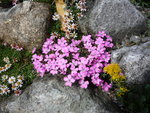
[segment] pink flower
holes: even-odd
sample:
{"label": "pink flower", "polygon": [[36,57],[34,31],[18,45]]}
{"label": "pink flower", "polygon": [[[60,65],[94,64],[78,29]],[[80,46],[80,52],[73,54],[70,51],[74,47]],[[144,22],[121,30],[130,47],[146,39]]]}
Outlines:
{"label": "pink flower", "polygon": [[91,38],[91,35],[87,35],[89,36],[82,36],[82,41],[85,42],[90,42]]}
{"label": "pink flower", "polygon": [[112,42],[112,37],[111,37],[108,35],[105,36],[107,37],[106,41],[108,41]]}
{"label": "pink flower", "polygon": [[79,83],[81,88],[85,88],[86,89],[88,87],[89,83],[88,81],[80,80]]}
{"label": "pink flower", "polygon": [[32,51],[32,54],[34,54],[36,50],[36,49],[35,47]]}
{"label": "pink flower", "polygon": [[73,59],[74,59],[78,60],[79,58],[79,53],[75,53],[77,54],[71,54],[73,55]]}
{"label": "pink flower", "polygon": [[53,75],[58,74],[58,70],[57,69],[53,69],[49,72]]}
{"label": "pink flower", "polygon": [[111,82],[109,85],[106,81],[102,87],[104,91],[108,92],[109,90],[112,86]]}
{"label": "pink flower", "polygon": [[103,37],[107,36],[105,32],[106,31],[99,31],[97,35],[96,33],[96,36],[100,37],[104,38]]}
{"label": "pink flower", "polygon": [[[53,75],[57,74],[61,74],[66,76],[65,78],[64,76],[65,85],[71,87],[77,80],[80,85],[81,88],[87,88],[89,84],[89,82],[92,83],[97,86],[101,86],[102,87],[104,91],[108,91],[111,87],[111,84],[106,83],[100,78],[103,71],[104,66],[108,64],[110,60],[110,53],[106,51],[113,46],[112,42],[112,38],[109,36],[108,36],[104,31],[100,32],[96,35],[97,37],[92,39],[91,35],[84,36],[83,35],[82,40],[75,40],[73,39],[69,41],[69,44],[64,37],[55,40],[53,36],[52,36],[44,42],[42,49],[42,55],[33,54],[32,59],[34,66],[34,67],[39,74],[43,77],[45,73],[49,73]],[[82,54],[82,52],[84,49],[86,53]],[[86,77],[87,79],[92,81],[85,81]]]}
{"label": "pink flower", "polygon": [[95,44],[100,45],[104,43],[103,39],[100,37],[98,37],[95,42]]}
{"label": "pink flower", "polygon": [[71,84],[75,82],[75,79],[71,77],[73,76],[69,75],[66,77],[64,77],[64,81],[66,81],[65,85],[68,86],[72,87],[71,86],[73,85]]}
{"label": "pink flower", "polygon": [[92,77],[92,83],[96,85],[97,86],[102,86],[103,80],[99,78],[99,74],[94,74],[96,75]]}

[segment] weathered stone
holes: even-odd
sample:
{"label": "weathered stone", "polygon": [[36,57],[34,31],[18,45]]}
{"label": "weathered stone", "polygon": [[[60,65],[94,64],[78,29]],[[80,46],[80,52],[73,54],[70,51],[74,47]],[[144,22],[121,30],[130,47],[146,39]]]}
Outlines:
{"label": "weathered stone", "polygon": [[150,37],[145,37],[141,39],[143,41],[141,42],[146,42],[150,41]]}
{"label": "weathered stone", "polygon": [[54,77],[45,76],[44,78],[38,78],[34,81],[32,85],[27,88],[23,94],[18,97],[14,96],[7,99],[9,100],[0,103],[0,113],[121,113],[115,105],[111,102],[107,96],[103,93],[102,92],[98,94],[99,96],[94,95],[94,94],[87,89],[82,89],[78,87],[73,86],[72,88],[64,86],[64,82],[60,81],[59,79],[55,79]]}
{"label": "weathered stone", "polygon": [[117,63],[119,63],[122,68],[123,69],[125,74],[127,78],[127,82],[130,84],[141,84],[150,83],[150,41],[145,43],[144,43],[140,45],[136,45],[129,47],[124,47],[120,49],[116,50],[115,49],[112,53],[112,62]]}
{"label": "weathered stone", "polygon": [[122,40],[123,39],[127,37],[128,38],[132,35],[139,34],[144,31],[146,30],[146,21],[147,19],[131,4],[129,0],[87,0],[87,5],[89,8],[89,9],[85,15],[85,17],[84,18],[80,20],[79,24],[82,31],[82,32],[87,33],[94,33],[94,34],[101,30],[104,30],[108,32],[112,36],[113,36],[114,41],[118,41],[121,42]]}
{"label": "weathered stone", "polygon": [[46,31],[48,26],[50,14],[50,10],[49,5],[43,3],[39,3],[35,2],[24,1],[23,3],[18,4],[15,6],[9,9],[1,9],[0,12],[0,39],[1,39],[10,44],[11,44],[15,43],[20,44],[25,48],[29,50],[31,50],[35,47],[37,47],[37,48],[41,46],[45,37]]}
{"label": "weathered stone", "polygon": [[141,37],[137,36],[131,36],[130,41],[131,42],[135,42],[133,43],[139,44],[141,41],[142,40]]}

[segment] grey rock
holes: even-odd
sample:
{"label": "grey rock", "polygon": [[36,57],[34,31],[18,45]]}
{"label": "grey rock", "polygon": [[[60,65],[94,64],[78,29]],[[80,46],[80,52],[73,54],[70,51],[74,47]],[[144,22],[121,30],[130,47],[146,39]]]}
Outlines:
{"label": "grey rock", "polygon": [[146,21],[147,19],[131,4],[129,0],[87,0],[87,6],[89,6],[89,8],[84,18],[80,20],[79,25],[80,23],[80,27],[83,33],[88,33],[86,34],[92,33],[96,33],[99,31],[104,30],[108,32],[113,38],[116,42],[117,41],[121,42],[123,38],[128,38],[133,34],[139,34],[147,29]]}
{"label": "grey rock", "polygon": [[120,112],[116,106],[110,100],[107,96],[103,93],[102,92],[98,94],[100,96],[97,96],[90,92],[90,90],[86,89],[82,89],[78,87],[74,86],[70,88],[71,87],[68,87],[64,86],[64,82],[60,81],[59,79],[55,79],[54,77],[45,76],[44,78],[38,78],[34,81],[32,85],[27,88],[23,94],[18,97],[15,96],[11,97],[4,101],[0,103],[0,113],[120,113]]}
{"label": "grey rock", "polygon": [[139,44],[141,41],[141,37],[137,36],[131,36],[130,41],[131,42],[135,42],[133,43]]}
{"label": "grey rock", "polygon": [[141,39],[143,41],[141,42],[146,42],[150,41],[150,37],[145,37]]}
{"label": "grey rock", "polygon": [[39,48],[42,44],[44,39],[45,39],[46,31],[48,26],[50,14],[50,9],[49,5],[43,3],[39,3],[35,2],[24,1],[23,3],[18,4],[15,6],[9,9],[1,9],[0,12],[0,39],[10,44],[16,43],[21,45],[25,48],[29,50],[31,50],[35,47]]}
{"label": "grey rock", "polygon": [[117,63],[120,64],[120,65],[124,71],[125,76],[126,74],[127,79],[127,83],[130,84],[141,84],[150,83],[150,41],[139,45],[135,45],[130,47],[124,47],[120,49],[114,50],[111,57],[113,63]]}

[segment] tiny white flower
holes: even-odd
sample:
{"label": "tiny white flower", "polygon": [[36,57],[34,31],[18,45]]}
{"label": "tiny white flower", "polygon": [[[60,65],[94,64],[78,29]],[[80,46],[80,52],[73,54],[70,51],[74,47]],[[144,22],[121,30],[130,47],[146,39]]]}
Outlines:
{"label": "tiny white flower", "polygon": [[6,85],[2,85],[1,84],[0,89],[4,89],[8,87]]}
{"label": "tiny white flower", "polygon": [[17,77],[18,81],[23,81],[24,80],[24,76],[18,75]]}
{"label": "tiny white flower", "polygon": [[8,75],[2,75],[2,81],[4,81],[8,79]]}
{"label": "tiny white flower", "polygon": [[17,81],[15,84],[15,86],[20,87],[22,87],[23,82],[21,81]]}
{"label": "tiny white flower", "polygon": [[10,61],[8,57],[4,57],[3,61],[8,64],[10,63]]}
{"label": "tiny white flower", "polygon": [[79,0],[79,4],[84,5],[86,4],[86,1],[84,0],[80,1]]}
{"label": "tiny white flower", "polygon": [[9,84],[13,84],[16,80],[17,79],[13,76],[9,78],[8,81]]}
{"label": "tiny white flower", "polygon": [[20,51],[24,49],[21,47],[16,48],[17,51]]}
{"label": "tiny white flower", "polygon": [[71,15],[68,19],[69,22],[73,22],[74,21],[74,17],[72,16]]}
{"label": "tiny white flower", "polygon": [[11,93],[10,92],[9,88],[7,88],[2,91],[4,91],[4,95],[5,94]]}
{"label": "tiny white flower", "polygon": [[71,35],[71,37],[76,38],[77,37],[77,33],[75,31],[69,35]]}
{"label": "tiny white flower", "polygon": [[20,90],[15,90],[14,92],[16,96],[18,96],[23,92]]}
{"label": "tiny white flower", "polygon": [[80,3],[76,3],[76,5],[77,9],[81,9],[81,7]]}
{"label": "tiny white flower", "polygon": [[71,29],[75,29],[76,31],[77,27],[77,24],[73,23],[72,25],[71,23]]}
{"label": "tiny white flower", "polygon": [[12,84],[11,89],[13,90],[17,90],[19,88],[14,84]]}
{"label": "tiny white flower", "polygon": [[0,67],[0,73],[1,73],[8,70],[11,66],[11,64],[7,64],[3,67]]}
{"label": "tiny white flower", "polygon": [[69,15],[68,11],[67,13],[66,11],[63,16],[64,19],[68,19]]}
{"label": "tiny white flower", "polygon": [[63,14],[65,15],[63,16],[67,15],[65,16],[69,16],[69,14],[70,10],[69,10]]}
{"label": "tiny white flower", "polygon": [[51,36],[57,37],[61,36],[56,32],[52,32],[54,33],[51,33]]}
{"label": "tiny white flower", "polygon": [[69,24],[69,21],[65,19],[63,22],[63,26],[64,24],[65,26]]}
{"label": "tiny white flower", "polygon": [[64,36],[68,39],[70,39],[70,35],[68,35]]}
{"label": "tiny white flower", "polygon": [[82,5],[80,9],[81,11],[82,12],[87,10],[85,5]]}
{"label": "tiny white flower", "polygon": [[65,37],[69,39],[70,37],[70,31],[66,31],[65,33]]}
{"label": "tiny white flower", "polygon": [[5,67],[6,68],[5,71],[9,69],[10,68],[12,64],[6,64]]}
{"label": "tiny white flower", "polygon": [[60,19],[60,15],[59,14],[55,12],[52,18],[52,19],[56,21],[56,20]]}
{"label": "tiny white flower", "polygon": [[0,93],[3,94],[8,94],[10,92],[9,88],[5,85],[1,85],[0,89]]}
{"label": "tiny white flower", "polygon": [[83,15],[82,13],[81,13],[77,13],[78,20],[79,19],[84,16]]}
{"label": "tiny white flower", "polygon": [[65,30],[63,31],[67,31],[66,32],[70,30],[71,28],[71,26],[69,25],[65,25],[63,29]]}
{"label": "tiny white flower", "polygon": [[3,42],[2,45],[6,46],[9,45],[5,42]]}

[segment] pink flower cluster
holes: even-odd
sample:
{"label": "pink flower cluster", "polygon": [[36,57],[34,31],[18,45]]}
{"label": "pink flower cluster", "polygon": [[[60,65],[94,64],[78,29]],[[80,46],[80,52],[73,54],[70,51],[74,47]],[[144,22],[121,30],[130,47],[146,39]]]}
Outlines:
{"label": "pink flower cluster", "polygon": [[112,40],[113,39],[109,36],[103,31],[96,34],[96,39],[92,39],[92,35],[84,36],[83,36],[81,40],[76,40],[72,39],[70,43],[67,42],[63,36],[61,39],[55,39],[55,36],[52,36],[48,39],[47,39],[42,48],[42,51],[43,55],[39,55],[35,54],[32,57],[34,67],[40,75],[42,77],[43,77],[45,73],[49,73],[53,75],[57,74],[68,75],[64,77],[65,85],[71,87],[74,82],[79,83],[81,88],[87,88],[90,82],[97,86],[101,86],[102,87],[104,91],[108,91],[112,86],[100,78],[100,74],[103,73],[103,68],[109,63],[110,57],[110,53],[107,52],[108,49],[113,47]]}

